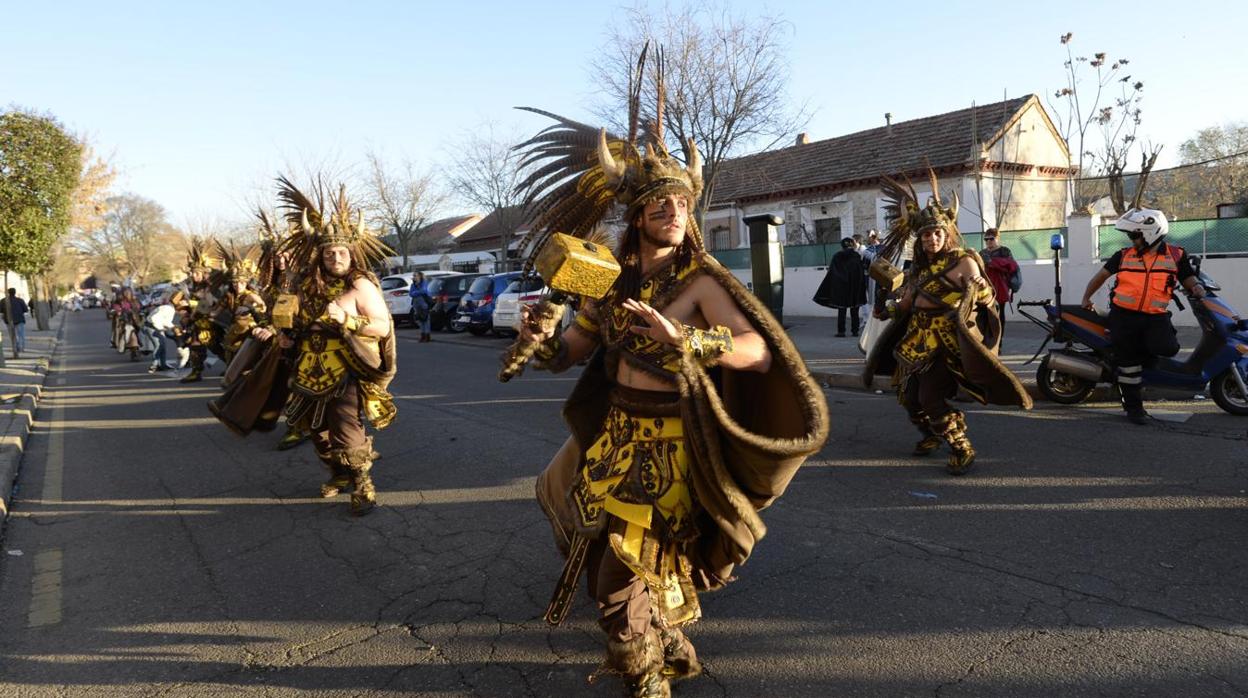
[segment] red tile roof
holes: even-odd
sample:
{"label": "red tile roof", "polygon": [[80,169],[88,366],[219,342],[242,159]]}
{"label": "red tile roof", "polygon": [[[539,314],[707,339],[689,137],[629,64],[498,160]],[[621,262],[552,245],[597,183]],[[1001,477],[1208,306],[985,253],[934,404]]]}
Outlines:
{"label": "red tile roof", "polygon": [[715,203],[773,198],[814,189],[829,189],[878,178],[881,174],[894,175],[925,170],[925,159],[936,169],[970,164],[976,133],[980,142],[988,143],[1035,95],[1027,95],[1014,99],[893,124],[839,137],[728,160],[722,164],[714,193]]}

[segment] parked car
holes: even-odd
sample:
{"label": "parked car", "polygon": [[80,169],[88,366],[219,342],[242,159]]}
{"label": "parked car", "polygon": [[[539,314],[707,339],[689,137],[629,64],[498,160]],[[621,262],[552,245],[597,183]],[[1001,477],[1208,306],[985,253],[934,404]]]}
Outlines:
{"label": "parked car", "polygon": [[431,296],[435,302],[430,314],[431,329],[436,330],[451,330],[452,320],[456,317],[461,298],[465,294],[476,279],[482,277],[482,274],[461,274],[463,275],[438,277],[430,281],[429,287]]}
{"label": "parked car", "polygon": [[[411,322],[411,301],[409,292],[414,272],[409,272],[395,275],[387,276],[381,279],[381,290],[387,306],[396,325],[405,322]],[[459,276],[461,272],[434,270],[422,271],[427,281],[431,279],[446,276]]]}
{"label": "parked car", "polygon": [[452,331],[467,331],[479,336],[491,331],[493,324],[493,313],[496,299],[506,288],[508,284],[520,276],[522,272],[506,272],[477,278],[462,297],[458,309],[458,313],[452,323]]}
{"label": "parked car", "polygon": [[[539,277],[532,277],[526,280],[517,279],[512,281],[496,301],[493,319],[493,332],[499,335],[516,336],[519,332],[521,321],[520,307],[525,306],[532,306],[550,294],[550,290]],[[567,328],[575,319],[575,311],[569,302],[560,324],[561,330]]]}

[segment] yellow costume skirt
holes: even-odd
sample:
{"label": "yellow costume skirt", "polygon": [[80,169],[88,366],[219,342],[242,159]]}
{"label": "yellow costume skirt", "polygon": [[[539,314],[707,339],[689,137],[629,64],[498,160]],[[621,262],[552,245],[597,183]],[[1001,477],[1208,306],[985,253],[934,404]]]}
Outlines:
{"label": "yellow costume skirt", "polygon": [[694,520],[696,509],[689,481],[690,459],[680,415],[644,416],[627,412],[613,404],[607,415],[603,431],[586,452],[582,476],[573,494],[584,525],[593,526],[605,523],[608,540],[617,557],[647,585],[653,602],[670,625],[678,625],[696,620],[701,614],[691,579],[691,567],[681,545],[697,536]]}

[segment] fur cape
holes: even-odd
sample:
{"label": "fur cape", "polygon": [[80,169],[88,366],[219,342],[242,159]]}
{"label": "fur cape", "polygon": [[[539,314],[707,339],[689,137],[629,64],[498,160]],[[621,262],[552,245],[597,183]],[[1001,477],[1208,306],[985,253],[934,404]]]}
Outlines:
{"label": "fur cape", "polygon": [[[967,291],[957,307],[949,310],[947,314],[956,326],[963,373],[973,389],[968,393],[982,395],[984,404],[1008,405],[1031,409],[1034,402],[1017,376],[1000,361],[998,353],[1002,336],[1002,327],[998,315],[989,309],[976,306],[974,294]],[[870,388],[873,378],[878,375],[894,375],[899,364],[894,354],[896,346],[906,335],[911,314],[907,312],[900,315],[886,328],[868,355],[862,376],[865,387]],[[978,254],[969,251],[983,270],[984,265]]]}
{"label": "fur cape", "polygon": [[[691,487],[702,508],[698,518],[699,538],[687,552],[694,567],[694,583],[701,589],[717,589],[731,580],[734,566],[744,563],[767,530],[759,513],[783,493],[803,461],[821,448],[828,435],[829,421],[826,399],[787,334],[766,307],[725,268],[705,253],[699,253],[702,269],[731,295],[741,310],[764,339],[773,359],[767,373],[740,371],[717,367],[708,371],[686,353],[676,377],[687,444],[691,451]],[[611,386],[604,360],[604,350],[598,348],[562,409],[571,435],[537,481],[537,497],[553,527],[558,547],[566,555],[579,522],[568,497],[583,465],[583,451],[600,432],[609,407],[607,398]]]}

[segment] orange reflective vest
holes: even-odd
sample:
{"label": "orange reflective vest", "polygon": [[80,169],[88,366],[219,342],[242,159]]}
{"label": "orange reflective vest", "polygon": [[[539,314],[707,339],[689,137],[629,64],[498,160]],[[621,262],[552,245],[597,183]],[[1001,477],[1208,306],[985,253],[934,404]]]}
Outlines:
{"label": "orange reflective vest", "polygon": [[1159,314],[1167,312],[1174,290],[1178,283],[1178,264],[1185,254],[1183,248],[1172,245],[1165,245],[1164,250],[1154,249],[1140,253],[1133,247],[1124,249],[1112,297],[1113,305],[1128,310],[1152,314]]}

